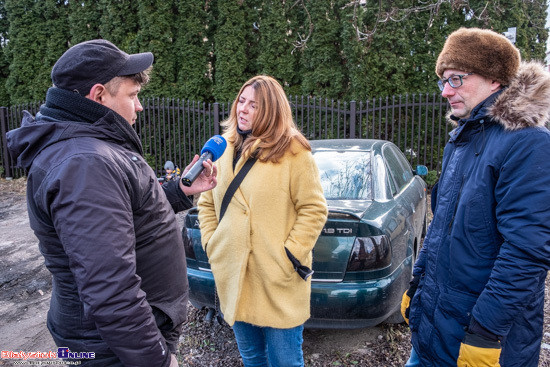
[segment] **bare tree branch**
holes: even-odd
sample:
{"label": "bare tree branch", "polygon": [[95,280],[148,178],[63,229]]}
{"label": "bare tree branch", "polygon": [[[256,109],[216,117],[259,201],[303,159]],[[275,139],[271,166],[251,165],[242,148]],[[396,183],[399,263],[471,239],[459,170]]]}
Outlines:
{"label": "bare tree branch", "polygon": [[305,5],[303,0],[297,0],[292,6],[291,8],[299,4],[302,6],[307,16],[309,24],[307,36],[302,36],[302,35],[298,33],[299,40],[295,41],[293,44],[294,47],[290,54],[293,54],[298,48],[298,50],[305,49],[306,47],[307,42],[312,34],[314,26],[312,21],[311,16]]}
{"label": "bare tree branch", "polygon": [[[473,9],[469,0],[420,0],[419,5],[405,8],[391,7],[389,10],[383,9],[387,2],[378,0],[376,15],[376,19],[370,29],[367,25],[361,25],[359,13],[361,7],[366,7],[370,0],[351,0],[341,8],[344,9],[353,7],[352,26],[354,30],[357,41],[370,41],[373,36],[378,30],[380,25],[391,22],[402,22],[412,15],[424,12],[430,12],[427,26],[427,30],[431,28],[440,11],[442,4],[449,4],[453,10],[463,10],[465,18],[474,19],[483,22],[488,22],[491,18],[488,9],[489,6],[494,6],[497,12],[503,13],[507,10],[500,8],[499,3],[491,2],[487,0],[482,8],[478,9]],[[299,5],[302,6],[307,16],[309,25],[307,35],[298,34],[299,39],[293,42],[294,48],[292,52],[298,49],[306,49],[308,41],[312,35],[314,27],[311,16],[307,8],[304,0],[297,0],[292,7]],[[523,0],[531,2],[540,0]]]}
{"label": "bare tree branch", "polygon": [[[449,3],[455,9],[463,7],[470,10],[470,5],[468,0],[427,0],[414,7],[404,8],[393,7],[388,10],[384,10],[382,1],[379,0],[378,6],[377,19],[375,22],[374,27],[370,30],[364,26],[362,30],[358,23],[357,9],[362,3],[366,5],[367,1],[363,0],[352,0],[350,3],[346,4],[343,8],[354,6],[353,21],[353,25],[358,41],[369,41],[372,36],[376,33],[379,24],[383,24],[389,22],[400,22],[405,20],[410,15],[428,11],[430,12],[430,17],[428,21],[428,28],[431,27],[435,18],[439,12],[440,8],[443,3]],[[485,11],[482,11],[480,18],[481,19]]]}

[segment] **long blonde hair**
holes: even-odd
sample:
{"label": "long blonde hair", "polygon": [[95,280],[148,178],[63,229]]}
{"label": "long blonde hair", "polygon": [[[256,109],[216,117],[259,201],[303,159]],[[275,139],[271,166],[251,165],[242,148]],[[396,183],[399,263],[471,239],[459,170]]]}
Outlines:
{"label": "long blonde hair", "polygon": [[[229,117],[221,124],[228,136],[228,140],[235,145],[235,151],[241,150],[243,158],[253,155],[263,162],[270,161],[276,163],[290,147],[291,142],[294,138],[306,149],[311,150],[310,144],[297,128],[292,116],[290,105],[282,87],[278,81],[269,76],[259,75],[248,80],[241,88],[232,106]],[[254,121],[252,121],[252,132],[246,140],[237,132],[237,104],[244,89],[251,85],[255,92],[255,103],[256,109]],[[250,151],[255,146],[255,152]],[[261,141],[256,145],[257,140]]]}

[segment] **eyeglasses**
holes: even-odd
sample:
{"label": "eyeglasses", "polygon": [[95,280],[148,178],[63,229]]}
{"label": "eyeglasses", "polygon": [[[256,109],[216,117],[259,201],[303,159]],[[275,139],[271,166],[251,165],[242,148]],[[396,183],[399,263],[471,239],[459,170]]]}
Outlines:
{"label": "eyeglasses", "polygon": [[457,88],[463,85],[463,78],[466,76],[472,75],[474,73],[466,73],[468,74],[463,74],[453,75],[448,78],[438,80],[438,85],[440,90],[443,91],[446,83],[448,82],[451,87],[453,88]]}

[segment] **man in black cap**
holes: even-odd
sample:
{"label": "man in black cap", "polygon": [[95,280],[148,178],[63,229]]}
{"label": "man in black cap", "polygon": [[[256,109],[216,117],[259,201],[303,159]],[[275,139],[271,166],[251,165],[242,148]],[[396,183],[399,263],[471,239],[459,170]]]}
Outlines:
{"label": "man in black cap", "polygon": [[21,128],[8,132],[8,144],[11,155],[28,171],[27,195],[30,224],[39,240],[40,250],[53,277],[52,295],[47,324],[62,358],[78,359],[86,366],[177,366],[175,354],[182,323],[186,320],[188,289],[184,248],[175,213],[193,206],[188,196],[213,188],[216,184],[216,170],[211,161],[204,163],[205,172],[188,188],[178,180],[160,186],[153,171],[144,159],[141,142],[132,126],[142,108],[138,97],[141,87],[148,82],[153,60],[152,53],[127,54],[106,40],[93,40],[78,44],[66,51],[54,65],[51,75],[54,86],[48,90],[45,103],[35,118],[25,111]]}

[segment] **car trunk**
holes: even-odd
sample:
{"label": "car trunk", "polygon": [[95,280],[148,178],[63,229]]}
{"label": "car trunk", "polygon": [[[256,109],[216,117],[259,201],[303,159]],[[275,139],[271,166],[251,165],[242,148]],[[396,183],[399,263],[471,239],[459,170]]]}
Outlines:
{"label": "car trunk", "polygon": [[346,201],[329,201],[329,212],[327,221],[315,246],[313,252],[313,267],[314,273],[311,281],[320,282],[340,282],[344,278],[351,250],[358,232],[360,219],[362,214],[370,205],[370,201],[354,201],[353,209],[347,208]]}

